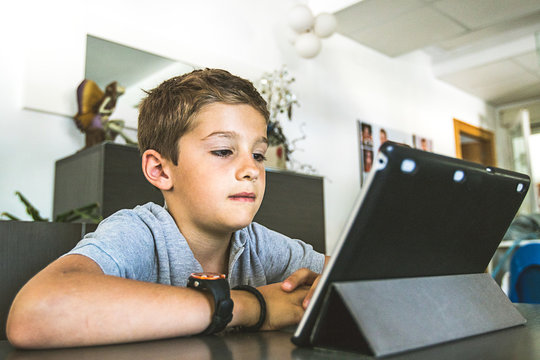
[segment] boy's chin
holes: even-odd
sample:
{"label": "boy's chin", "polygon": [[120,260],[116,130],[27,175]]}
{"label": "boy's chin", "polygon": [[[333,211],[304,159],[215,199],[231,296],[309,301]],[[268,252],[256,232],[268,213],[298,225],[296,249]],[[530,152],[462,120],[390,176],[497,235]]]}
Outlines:
{"label": "boy's chin", "polygon": [[223,219],[228,225],[235,229],[234,231],[244,228],[252,223],[257,212],[252,209],[241,209],[244,211],[235,211],[230,213],[230,216],[227,216],[227,218]]}
{"label": "boy's chin", "polygon": [[240,230],[246,227],[250,224],[251,224],[252,220],[247,222],[243,222],[237,223],[232,225],[231,228],[233,232],[236,231]]}
{"label": "boy's chin", "polygon": [[235,219],[235,221],[227,223],[229,227],[233,232],[244,228],[248,226],[253,220],[254,216],[250,216],[252,217],[247,217],[240,219]]}

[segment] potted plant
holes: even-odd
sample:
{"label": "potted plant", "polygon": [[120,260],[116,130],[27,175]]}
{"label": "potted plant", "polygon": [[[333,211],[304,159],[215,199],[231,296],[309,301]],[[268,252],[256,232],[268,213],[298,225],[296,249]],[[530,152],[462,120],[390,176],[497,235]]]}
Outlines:
{"label": "potted plant", "polygon": [[264,73],[259,82],[259,90],[262,96],[266,101],[270,115],[268,127],[267,131],[269,144],[269,148],[267,154],[267,166],[284,169],[287,167],[286,164],[290,159],[290,155],[292,152],[291,144],[284,134],[281,122],[284,119],[292,120],[293,105],[299,105],[296,96],[290,91],[290,86],[295,80],[284,65],[282,68],[271,73]]}

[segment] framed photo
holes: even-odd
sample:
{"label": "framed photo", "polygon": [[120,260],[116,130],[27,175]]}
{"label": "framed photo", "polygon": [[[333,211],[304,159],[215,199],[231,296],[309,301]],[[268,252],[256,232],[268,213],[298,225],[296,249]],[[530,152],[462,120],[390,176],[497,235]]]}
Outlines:
{"label": "framed photo", "polygon": [[432,140],[425,137],[422,137],[418,135],[413,134],[413,142],[414,148],[420,149],[426,151],[433,152],[433,142]]}
{"label": "framed photo", "polygon": [[368,123],[361,120],[357,120],[360,166],[360,177],[361,185],[363,185],[367,175],[371,170],[374,159],[381,145],[388,140],[412,146],[414,145],[413,139],[412,135],[401,131],[377,125],[372,123]]}

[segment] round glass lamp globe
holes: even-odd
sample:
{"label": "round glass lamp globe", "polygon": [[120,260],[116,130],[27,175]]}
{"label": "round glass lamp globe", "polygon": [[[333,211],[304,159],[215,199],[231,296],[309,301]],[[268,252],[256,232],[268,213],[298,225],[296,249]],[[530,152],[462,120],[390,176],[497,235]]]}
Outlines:
{"label": "round glass lamp globe", "polygon": [[296,40],[295,45],[296,50],[299,55],[305,58],[312,58],[316,56],[320,52],[321,48],[321,41],[315,34],[311,33],[305,33],[298,36]]}
{"label": "round glass lamp globe", "polygon": [[314,17],[311,11],[307,6],[303,5],[296,5],[290,9],[288,16],[288,22],[289,26],[297,32],[300,33],[307,31],[313,26],[314,22]]}
{"label": "round glass lamp globe", "polygon": [[315,19],[314,27],[314,31],[317,36],[321,38],[325,38],[331,36],[335,31],[337,27],[337,21],[334,15],[327,13],[320,13]]}

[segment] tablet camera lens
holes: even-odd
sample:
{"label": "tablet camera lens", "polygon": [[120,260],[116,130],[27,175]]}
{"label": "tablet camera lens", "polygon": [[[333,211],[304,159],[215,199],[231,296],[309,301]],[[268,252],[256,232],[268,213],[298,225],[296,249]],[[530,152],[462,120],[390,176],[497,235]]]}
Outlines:
{"label": "tablet camera lens", "polygon": [[411,173],[415,170],[416,166],[416,164],[414,160],[410,159],[404,159],[401,164],[401,168],[402,172],[407,173]]}
{"label": "tablet camera lens", "polygon": [[460,170],[456,170],[454,174],[453,179],[455,182],[459,183],[463,182],[465,178],[465,174],[464,171]]}
{"label": "tablet camera lens", "polygon": [[518,183],[518,186],[517,184],[516,190],[518,193],[522,193],[524,191],[525,187],[523,183]]}
{"label": "tablet camera lens", "polygon": [[377,164],[376,162],[377,168],[377,170],[381,170],[385,168],[387,164],[387,158],[384,154],[380,153],[378,157]]}

